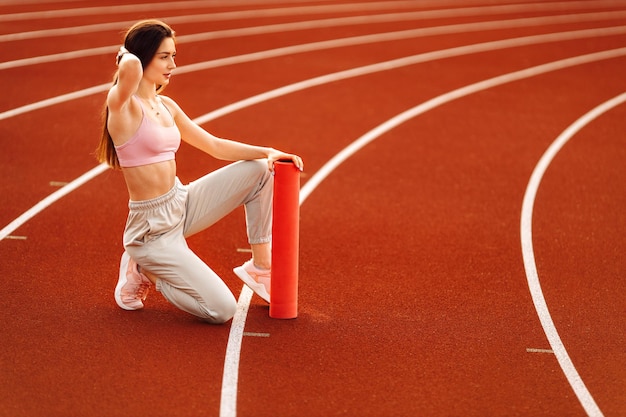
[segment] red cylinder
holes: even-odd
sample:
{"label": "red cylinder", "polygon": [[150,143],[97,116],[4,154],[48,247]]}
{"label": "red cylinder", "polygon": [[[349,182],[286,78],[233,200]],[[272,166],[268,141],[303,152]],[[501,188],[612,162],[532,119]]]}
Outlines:
{"label": "red cylinder", "polygon": [[285,319],[296,318],[298,313],[298,275],[299,241],[299,208],[300,170],[290,161],[277,161],[274,165],[273,221],[272,228],[272,260],[270,302],[269,314],[271,318]]}

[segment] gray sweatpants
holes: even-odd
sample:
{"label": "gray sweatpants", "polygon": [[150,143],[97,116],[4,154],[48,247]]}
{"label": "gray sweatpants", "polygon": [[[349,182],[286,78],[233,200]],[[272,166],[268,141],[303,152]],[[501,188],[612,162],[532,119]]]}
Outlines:
{"label": "gray sweatpants", "polygon": [[236,162],[215,171],[185,186],[176,178],[176,185],[166,194],[151,200],[129,202],[129,214],[124,235],[124,248],[140,267],[156,276],[156,288],[172,304],[185,311],[212,323],[222,323],[232,319],[236,309],[236,301],[232,293],[220,277],[205,264],[188,246],[185,238],[207,228],[241,205],[245,207],[248,240],[250,244],[269,243],[271,239],[273,177],[268,169],[266,160]]}

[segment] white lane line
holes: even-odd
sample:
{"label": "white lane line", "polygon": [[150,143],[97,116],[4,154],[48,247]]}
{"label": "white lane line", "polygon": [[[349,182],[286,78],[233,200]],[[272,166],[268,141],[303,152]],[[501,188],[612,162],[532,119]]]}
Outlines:
{"label": "white lane line", "polygon": [[[465,96],[508,83],[574,66],[581,65],[597,61],[626,56],[626,48],[617,49],[584,55],[557,61],[506,74],[469,85],[452,91],[434,98],[400,114],[373,129],[353,142],[337,154],[321,167],[302,188],[300,192],[300,206],[304,202],[323,180],[329,176],[337,167],[369,143],[401,124],[417,116],[442,105]],[[220,417],[236,417],[236,396],[222,394]],[[227,349],[228,353],[225,358],[225,369],[228,368],[230,373],[234,372],[232,363],[239,363],[240,350]],[[237,387],[221,387],[230,394],[237,391]],[[240,348],[242,340],[231,340]],[[562,369],[567,373],[569,369]]]}
{"label": "white lane line", "polygon": [[529,288],[536,310],[545,333],[561,367],[582,405],[589,416],[602,416],[602,413],[580,377],[563,344],[549,311],[541,286],[536,266],[532,238],[532,215],[537,192],[543,177],[552,160],[566,143],[579,131],[596,118],[614,107],[626,102],[626,92],[598,106],[580,118],[563,132],[551,145],[542,156],[532,173],[524,196],[521,217],[521,240],[523,257]]}
{"label": "white lane line", "polygon": [[41,109],[66,102],[96,94],[105,92],[111,87],[111,83],[107,83],[85,89],[65,94],[33,103],[16,108],[0,113],[0,121],[33,111]]}
{"label": "white lane line", "polygon": [[230,359],[224,363],[220,407],[220,417],[236,416],[236,409],[238,382],[240,354],[245,324],[251,298],[253,294],[252,290],[248,286],[244,285],[240,294],[237,305],[237,309],[232,321],[225,356]]}
{"label": "white lane line", "polygon": [[102,164],[82,175],[78,178],[49,195],[10,223],[1,230],[0,231],[0,241],[6,238],[15,230],[43,210],[58,200],[108,169],[106,165]]}

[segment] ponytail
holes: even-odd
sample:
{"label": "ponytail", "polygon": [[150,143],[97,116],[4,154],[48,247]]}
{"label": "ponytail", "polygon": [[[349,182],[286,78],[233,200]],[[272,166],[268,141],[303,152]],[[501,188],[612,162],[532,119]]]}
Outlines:
{"label": "ponytail", "polygon": [[[108,120],[109,110],[106,104],[102,113],[103,125],[101,138],[98,146],[95,152],[96,159],[101,163],[107,163],[112,169],[120,169],[121,167],[117,155],[113,141],[108,129]],[[113,85],[117,84],[117,73],[113,83]]]}

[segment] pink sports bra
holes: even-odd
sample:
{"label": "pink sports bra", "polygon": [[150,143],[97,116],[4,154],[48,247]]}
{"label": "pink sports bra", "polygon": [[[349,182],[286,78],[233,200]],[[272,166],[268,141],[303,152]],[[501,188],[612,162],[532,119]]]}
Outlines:
{"label": "pink sports bra", "polygon": [[139,103],[142,109],[142,118],[140,126],[133,136],[126,143],[115,147],[120,166],[125,167],[135,167],[175,159],[175,154],[180,145],[181,139],[181,135],[175,123],[169,127],[163,127],[146,116],[143,105],[137,97],[133,96]]}

